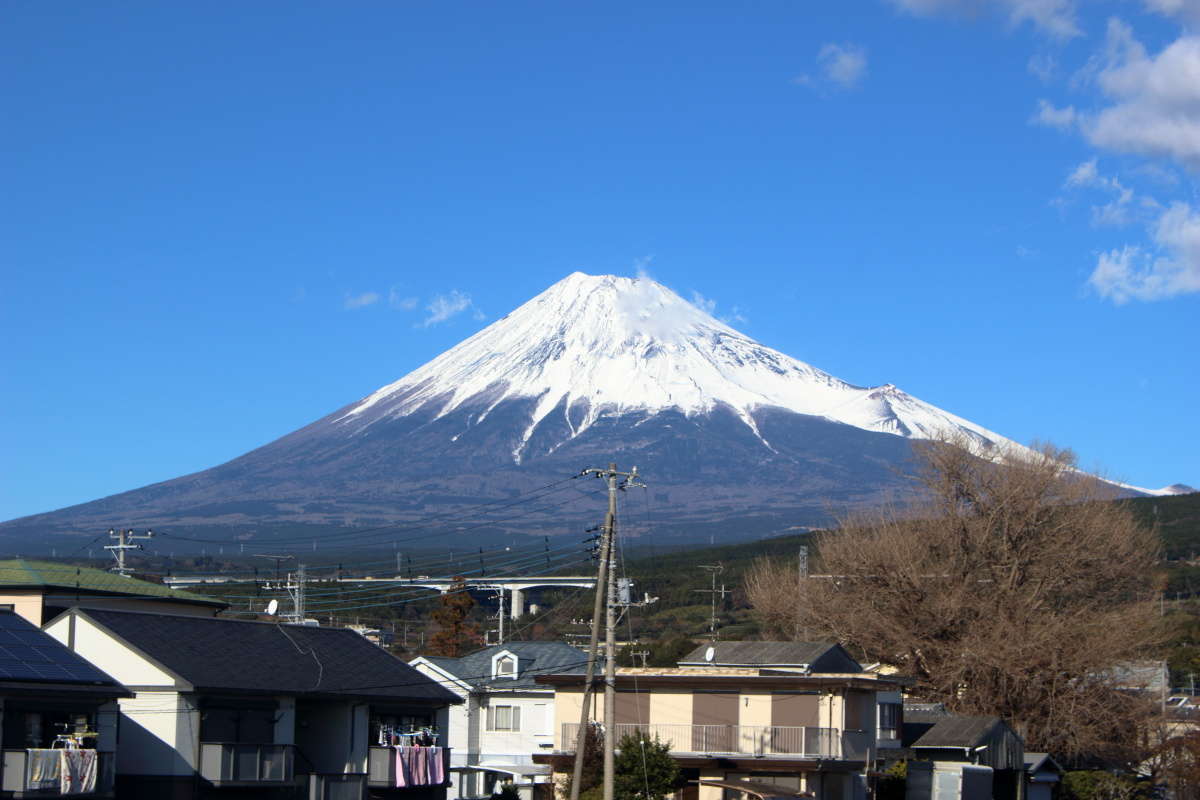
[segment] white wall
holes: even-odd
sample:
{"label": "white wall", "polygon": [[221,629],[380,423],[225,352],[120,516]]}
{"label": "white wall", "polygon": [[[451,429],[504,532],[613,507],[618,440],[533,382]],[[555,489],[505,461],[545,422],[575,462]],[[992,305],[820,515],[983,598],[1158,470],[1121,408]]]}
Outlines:
{"label": "white wall", "polygon": [[[71,648],[81,656],[125,686],[136,687],[191,688],[171,674],[134,652],[86,619],[69,613],[60,616],[44,629],[46,633]],[[74,625],[73,643],[70,629],[73,621]]]}
{"label": "white wall", "polygon": [[132,698],[119,700],[121,715],[117,749],[117,769],[120,774],[169,776],[187,776],[194,772],[198,763],[200,714],[188,698],[173,691],[140,691]]}
{"label": "white wall", "polygon": [[[551,752],[554,739],[554,711],[552,691],[522,691],[518,692],[491,692],[481,697],[478,711],[471,723],[478,732],[479,743],[477,752],[481,763],[486,763],[489,759],[494,763],[530,763],[530,756],[537,752]],[[486,731],[487,710],[489,706],[506,705],[520,708],[520,731]],[[509,756],[524,756],[519,760],[515,761]]]}

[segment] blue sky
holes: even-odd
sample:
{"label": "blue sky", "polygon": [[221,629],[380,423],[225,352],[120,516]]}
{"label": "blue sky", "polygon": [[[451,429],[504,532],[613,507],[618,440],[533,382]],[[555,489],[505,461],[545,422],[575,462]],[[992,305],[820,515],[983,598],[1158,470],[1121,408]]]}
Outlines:
{"label": "blue sky", "polygon": [[1020,442],[1040,438],[1076,449],[1084,465],[1144,486],[1200,482],[1196,420],[1200,315],[1200,38],[1197,0],[1074,3],[1069,0],[887,0],[837,3],[289,3],[7,3],[0,38],[4,191],[0,198],[0,332],[6,347],[0,387],[0,520],[56,508],[216,465],[301,426],[396,379],[571,272],[648,274],[688,297],[699,294],[756,339],[859,385],[892,384]]}

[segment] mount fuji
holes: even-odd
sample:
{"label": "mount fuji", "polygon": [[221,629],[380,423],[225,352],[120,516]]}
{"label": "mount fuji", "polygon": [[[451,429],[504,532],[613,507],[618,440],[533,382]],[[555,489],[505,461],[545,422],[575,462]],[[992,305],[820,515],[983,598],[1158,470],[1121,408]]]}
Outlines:
{"label": "mount fuji", "polygon": [[[912,441],[951,434],[963,437],[974,450],[1018,446],[995,433],[922,401],[889,384],[860,388],[756,342],[652,280],[574,273],[458,345],[388,386],[272,443],[208,470],[69,508],[3,523],[0,534],[36,531],[45,534],[90,533],[125,525],[270,541],[311,531],[412,523],[439,531],[436,520],[611,461],[638,466],[650,485],[645,512],[659,530],[684,536],[755,535],[828,522],[831,512],[900,500],[913,490],[904,475]],[[545,508],[516,504],[519,513],[484,518],[477,535],[575,532],[595,515],[597,506],[576,489]]]}

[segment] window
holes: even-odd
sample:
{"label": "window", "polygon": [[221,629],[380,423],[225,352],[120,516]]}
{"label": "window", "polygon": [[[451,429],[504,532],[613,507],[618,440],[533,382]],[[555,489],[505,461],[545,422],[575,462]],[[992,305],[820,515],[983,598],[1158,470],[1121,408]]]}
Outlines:
{"label": "window", "polygon": [[520,731],[520,707],[507,705],[488,706],[486,718],[486,731]]}
{"label": "window", "polygon": [[492,665],[492,676],[494,679],[499,678],[517,679],[518,675],[518,660],[516,655],[507,650],[503,650],[493,655],[491,663]]}
{"label": "window", "polygon": [[898,703],[879,703],[879,724],[878,739],[898,739],[901,722],[901,711],[902,705]]}

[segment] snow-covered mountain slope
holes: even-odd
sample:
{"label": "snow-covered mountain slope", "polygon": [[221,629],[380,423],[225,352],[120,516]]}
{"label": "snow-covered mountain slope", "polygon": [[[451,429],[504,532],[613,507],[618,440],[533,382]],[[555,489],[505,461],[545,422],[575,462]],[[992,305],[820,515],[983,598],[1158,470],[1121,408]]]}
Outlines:
{"label": "snow-covered mountain slope", "polygon": [[568,439],[583,433],[603,415],[676,409],[687,415],[705,414],[723,405],[734,412],[769,449],[771,444],[758,429],[754,412],[771,406],[864,429],[911,438],[930,438],[958,432],[982,450],[998,445],[1018,447],[999,435],[911,396],[891,384],[867,388],[851,385],[810,365],[759,344],[650,279],[589,275],[576,272],[452,349],[351,407],[337,422],[358,432],[380,420],[432,409],[439,418],[481,398],[487,399],[476,423],[504,401],[527,397],[535,400],[513,459],[519,462],[534,431],[557,408],[565,420]]}

